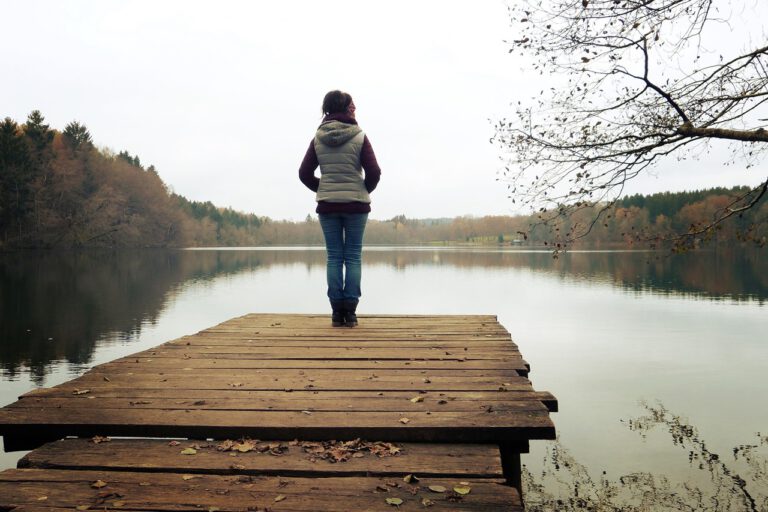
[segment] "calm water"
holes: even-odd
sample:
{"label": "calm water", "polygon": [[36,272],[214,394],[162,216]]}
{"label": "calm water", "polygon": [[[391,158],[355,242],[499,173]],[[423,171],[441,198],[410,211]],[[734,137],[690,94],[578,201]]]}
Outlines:
{"label": "calm water", "polygon": [[[553,261],[550,253],[491,249],[403,249],[375,248],[365,251],[361,313],[497,314],[531,365],[534,388],[551,391],[559,398],[560,411],[553,416],[560,436],[559,444],[535,441],[524,461],[536,481],[545,484],[545,493],[572,493],[573,466],[583,467],[596,482],[603,478],[616,481],[638,471],[669,478],[672,485],[687,482],[713,494],[719,492],[711,460],[703,464],[696,448],[676,434],[668,418],[696,427],[695,442],[706,441],[706,450],[719,455],[716,462],[744,476],[750,496],[763,500],[767,493],[768,403],[768,259],[765,252],[707,252],[667,258],[644,252],[572,252]],[[324,294],[324,251],[311,248],[287,249],[89,252],[0,254],[0,405],[6,405],[31,388],[56,385],[83,373],[90,367],[249,312],[315,313],[328,310]],[[0,467],[12,467],[22,453],[0,454]],[[670,414],[660,418],[657,404],[662,404]],[[563,449],[573,460],[563,468]],[[650,416],[642,401],[657,409]]]}

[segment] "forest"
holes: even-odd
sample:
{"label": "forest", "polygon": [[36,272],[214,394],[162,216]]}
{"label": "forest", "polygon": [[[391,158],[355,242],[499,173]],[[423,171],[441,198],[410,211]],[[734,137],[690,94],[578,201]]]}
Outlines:
{"label": "forest", "polygon": [[[283,221],[191,200],[170,191],[153,165],[144,166],[137,155],[97,148],[86,126],[74,120],[61,131],[49,127],[40,111],[33,111],[23,124],[6,117],[0,124],[0,251],[21,248],[258,246],[322,244],[323,238],[317,219],[309,215],[303,222]],[[570,231],[577,223],[588,227],[588,234],[570,246],[656,247],[675,240],[681,234],[697,232],[696,242],[721,244],[737,242],[764,246],[768,236],[768,201],[763,197],[758,204],[710,230],[704,228],[750,187],[736,187],[624,197],[607,210],[600,203],[580,210],[555,229],[540,222],[541,212],[527,216],[494,216],[435,219],[410,219],[403,214],[387,220],[370,220],[366,230],[366,243],[386,245],[421,244],[504,244],[558,247],[561,236],[557,230]]]}

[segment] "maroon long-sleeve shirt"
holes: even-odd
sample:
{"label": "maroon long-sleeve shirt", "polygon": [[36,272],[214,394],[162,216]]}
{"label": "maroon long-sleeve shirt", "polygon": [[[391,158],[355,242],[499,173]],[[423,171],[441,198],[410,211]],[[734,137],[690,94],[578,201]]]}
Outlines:
{"label": "maroon long-sleeve shirt", "polygon": [[[381,171],[370,142],[366,134],[361,150],[360,161],[365,172],[364,183],[366,188],[369,193],[375,189],[380,179]],[[311,191],[317,192],[320,180],[313,174],[319,165],[315,150],[313,138],[299,168],[299,178]],[[371,211],[370,203],[356,202],[338,203],[323,201],[319,201],[315,213],[367,213]],[[323,122],[334,120],[349,124],[357,124],[355,119],[346,114],[330,114],[324,118]]]}

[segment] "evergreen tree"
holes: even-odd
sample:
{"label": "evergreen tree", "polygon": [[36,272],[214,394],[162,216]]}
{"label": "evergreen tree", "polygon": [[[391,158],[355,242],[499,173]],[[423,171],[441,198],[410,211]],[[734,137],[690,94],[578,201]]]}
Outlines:
{"label": "evergreen tree", "polygon": [[43,151],[50,145],[54,137],[54,132],[50,129],[49,125],[44,123],[45,119],[42,115],[39,110],[33,110],[29,115],[24,126],[24,135],[30,140],[33,150],[38,151]]}
{"label": "evergreen tree", "polygon": [[5,241],[11,236],[21,237],[23,233],[23,227],[28,207],[29,163],[29,153],[18,124],[10,118],[6,117],[0,125],[0,234],[1,240]]}
{"label": "evergreen tree", "polygon": [[74,151],[82,148],[85,149],[92,147],[92,138],[85,125],[81,125],[78,121],[73,121],[67,125],[62,133],[66,142]]}

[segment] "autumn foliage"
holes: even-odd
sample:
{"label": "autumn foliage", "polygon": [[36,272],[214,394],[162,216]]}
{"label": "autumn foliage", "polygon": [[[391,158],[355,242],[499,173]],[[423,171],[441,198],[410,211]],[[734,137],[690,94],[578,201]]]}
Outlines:
{"label": "autumn foliage", "polygon": [[[281,221],[187,199],[171,192],[151,165],[145,168],[137,155],[96,148],[85,125],[73,121],[61,132],[47,127],[41,114],[35,110],[21,126],[8,117],[0,123],[0,249],[31,247],[165,247],[323,245],[322,231],[316,219],[309,215],[304,222]],[[575,246],[673,246],[676,233],[695,233],[687,239],[693,246],[706,242],[723,243],[744,242],[765,246],[768,235],[768,202],[764,196],[754,208],[731,217],[712,229],[697,230],[699,226],[708,226],[714,218],[720,218],[736,198],[751,190],[747,187],[625,197],[600,215],[600,221]],[[499,216],[415,219],[400,215],[386,221],[370,220],[365,233],[366,245],[451,244],[514,244],[552,247],[573,246],[566,234],[595,221],[597,211],[605,206],[600,203],[573,213],[555,231],[539,226],[540,214],[525,216]]]}
{"label": "autumn foliage", "polygon": [[260,226],[262,219],[254,215],[246,215],[214,207],[208,203],[192,202],[170,192],[153,167],[144,168],[138,157],[123,151],[117,154],[94,147],[88,128],[77,122],[72,122],[61,132],[49,128],[39,111],[33,111],[22,126],[8,117],[0,123],[0,248],[35,247],[131,246],[142,247],[236,244],[247,238],[248,233]]}

